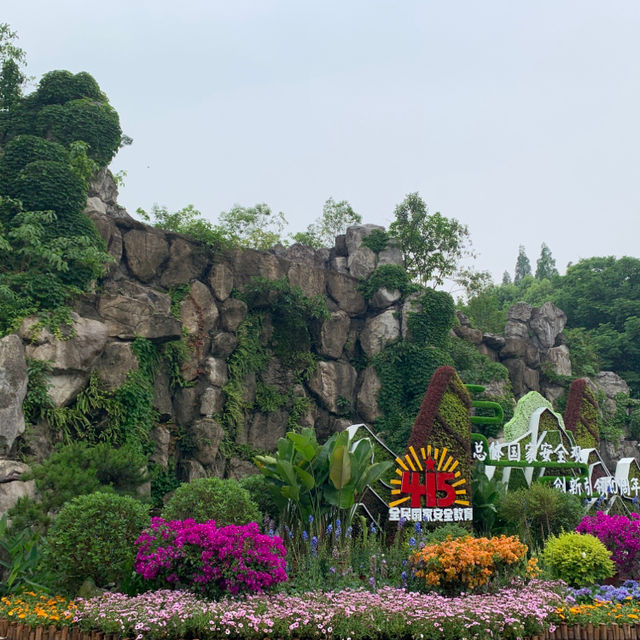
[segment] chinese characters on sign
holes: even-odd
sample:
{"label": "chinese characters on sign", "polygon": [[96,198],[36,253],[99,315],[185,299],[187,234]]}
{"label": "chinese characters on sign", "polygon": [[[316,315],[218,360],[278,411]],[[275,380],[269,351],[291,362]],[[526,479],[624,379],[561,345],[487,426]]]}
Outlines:
{"label": "chinese characters on sign", "polygon": [[629,479],[625,478],[617,482],[615,478],[611,476],[606,476],[595,479],[592,490],[588,479],[557,477],[553,482],[553,487],[563,492],[578,495],[593,495],[597,494],[604,497],[615,494],[637,497],[640,492],[640,483],[637,477]]}
{"label": "chinese characters on sign", "polygon": [[[524,447],[524,460],[529,463],[536,462],[554,462],[565,463],[570,462],[581,463],[581,450],[580,446],[573,446],[569,452],[562,443],[554,447],[548,443],[543,443],[538,447],[534,442],[529,442]],[[516,461],[521,461],[521,444],[517,442],[503,444],[493,441],[489,446],[489,459],[497,461],[501,460]],[[487,453],[481,441],[474,441],[473,458],[481,462],[487,460]]]}
{"label": "chinese characters on sign", "polygon": [[437,508],[433,509],[423,508],[402,508],[394,507],[389,509],[389,521],[398,521],[402,518],[408,521],[421,522],[449,522],[472,521],[473,517],[473,508],[447,508],[441,509]]}
{"label": "chinese characters on sign", "polygon": [[440,448],[429,445],[420,449],[419,454],[412,446],[404,458],[395,458],[398,465],[396,469],[397,478],[391,479],[393,498],[389,505],[389,519],[393,521],[404,519],[414,521],[441,522],[472,521],[473,513],[465,485],[467,481],[463,476],[459,468],[459,461],[450,456],[446,447]]}

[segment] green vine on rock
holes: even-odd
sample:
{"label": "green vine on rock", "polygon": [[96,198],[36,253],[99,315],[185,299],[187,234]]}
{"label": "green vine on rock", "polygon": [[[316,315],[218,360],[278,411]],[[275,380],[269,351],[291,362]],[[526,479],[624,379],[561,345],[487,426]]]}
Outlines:
{"label": "green vine on rock", "polygon": [[63,442],[82,441],[90,444],[107,443],[116,448],[127,444],[135,450],[149,453],[149,434],[157,417],[153,404],[153,383],[160,357],[153,343],[143,338],[138,338],[130,345],[138,361],[138,369],[129,371],[124,384],[112,391],[107,390],[95,370],[91,375],[86,386],[71,405],[60,407],[54,406],[47,393],[48,386],[47,377],[50,372],[50,365],[44,362],[31,360],[28,365],[30,377],[28,390],[24,404],[25,416],[30,423],[45,419],[53,430],[62,436]]}

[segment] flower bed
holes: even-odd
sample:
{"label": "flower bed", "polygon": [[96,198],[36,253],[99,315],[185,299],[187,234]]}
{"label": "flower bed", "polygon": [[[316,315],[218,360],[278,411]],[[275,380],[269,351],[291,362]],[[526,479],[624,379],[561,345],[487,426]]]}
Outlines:
{"label": "flower bed", "polygon": [[[0,637],[10,640],[177,640],[184,638],[215,639],[310,638],[324,640],[343,638],[381,640],[388,638],[488,640],[526,638],[541,640],[640,640],[640,605],[637,582],[623,587],[574,590],[565,595],[556,583],[533,581],[529,584],[503,589],[492,595],[465,595],[454,598],[433,594],[424,594],[386,587],[376,591],[352,590],[324,593],[257,595],[214,602],[202,600],[190,592],[162,590],[131,597],[109,593],[97,598],[70,603],[59,596],[39,596],[31,592],[18,597],[0,598]],[[576,599],[593,599],[585,603],[570,602]]]}
{"label": "flower bed", "polygon": [[253,595],[242,599],[226,599],[216,602],[203,601],[188,593],[175,591],[156,591],[129,598],[118,593],[78,602],[72,621],[83,630],[96,630],[138,640],[173,638],[231,638],[262,639],[267,637],[280,638],[348,638],[352,640],[399,637],[446,640],[498,638],[513,639],[542,632],[546,618],[562,603],[555,584],[535,581],[527,585],[502,590],[492,595],[469,595],[452,598],[431,594],[422,594],[386,587],[373,592],[348,590],[337,592],[313,592],[302,594]]}

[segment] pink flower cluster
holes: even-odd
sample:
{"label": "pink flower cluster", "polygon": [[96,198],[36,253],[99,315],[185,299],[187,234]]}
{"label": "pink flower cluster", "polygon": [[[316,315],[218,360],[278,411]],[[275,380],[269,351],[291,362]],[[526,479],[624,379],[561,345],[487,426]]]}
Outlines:
{"label": "pink flower cluster", "polygon": [[361,590],[353,591],[261,594],[210,602],[199,600],[193,595],[175,591],[148,592],[131,598],[118,594],[106,593],[90,600],[78,600],[73,622],[86,631],[98,630],[137,640],[166,640],[172,638],[201,638],[239,640],[264,640],[270,638],[325,640],[383,640],[389,638],[411,638],[427,640],[479,640],[528,637],[538,634],[549,625],[548,618],[562,602],[561,585],[533,580],[528,584],[517,584],[488,595],[470,595],[448,598],[435,594],[424,594],[386,587],[372,592]]}
{"label": "pink flower cluster", "polygon": [[143,532],[136,542],[138,550],[134,569],[147,580],[153,580],[159,585],[168,583],[177,588],[186,587],[210,597],[218,597],[225,594],[251,593],[260,592],[287,579],[286,570],[285,549],[280,538],[260,534],[257,523],[216,527],[215,522],[197,523],[192,519],[181,521],[166,521],[161,518],[153,518],[150,527]]}
{"label": "pink flower cluster", "polygon": [[607,515],[600,511],[594,516],[585,516],[577,527],[578,533],[586,533],[597,537],[611,553],[611,558],[616,564],[621,577],[640,578],[640,515],[636,513],[631,514],[629,518],[621,515]]}

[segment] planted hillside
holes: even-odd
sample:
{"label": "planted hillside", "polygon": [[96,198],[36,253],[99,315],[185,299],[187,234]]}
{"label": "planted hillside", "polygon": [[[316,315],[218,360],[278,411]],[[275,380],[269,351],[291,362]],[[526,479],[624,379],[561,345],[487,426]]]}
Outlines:
{"label": "planted hillside", "polygon": [[69,319],[67,307],[74,295],[86,290],[101,274],[108,259],[104,243],[91,221],[83,213],[87,201],[88,183],[95,172],[109,163],[119,148],[122,137],[118,116],[95,80],[86,72],[75,74],[65,71],[53,71],[45,75],[34,92],[25,96],[21,95],[20,76],[11,75],[14,67],[4,64],[1,83],[11,96],[0,115],[0,309],[0,330],[3,334],[16,329],[24,317],[44,312],[52,326]]}

